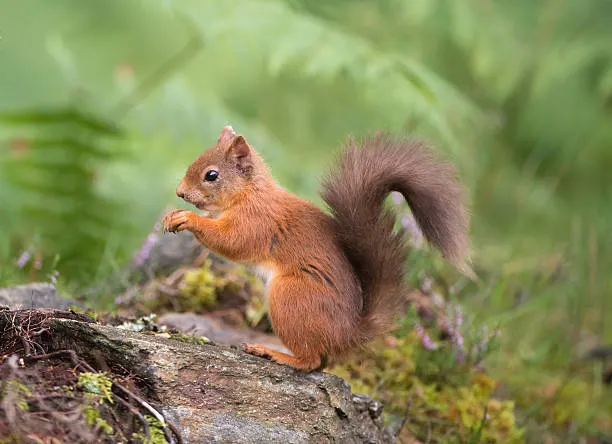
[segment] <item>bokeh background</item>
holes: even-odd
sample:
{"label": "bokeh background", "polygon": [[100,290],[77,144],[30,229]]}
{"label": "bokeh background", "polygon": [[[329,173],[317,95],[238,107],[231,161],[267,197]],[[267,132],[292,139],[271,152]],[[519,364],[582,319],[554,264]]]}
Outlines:
{"label": "bokeh background", "polygon": [[[499,350],[491,358],[491,368],[530,418],[540,416],[540,429],[564,428],[567,438],[611,432],[604,402],[612,397],[602,378],[606,362],[585,363],[584,356],[594,347],[612,344],[612,229],[612,1],[518,0],[308,1],[304,0],[158,1],[116,0],[19,0],[0,4],[0,285],[52,279],[72,295],[108,277],[128,260],[168,207],[182,207],[173,192],[189,162],[214,142],[223,125],[231,124],[263,154],[281,185],[317,203],[318,180],[344,139],[385,129],[426,139],[457,164],[469,192],[475,266],[483,282],[451,293],[476,319],[499,325],[503,333]],[[93,295],[91,304],[108,305],[112,298]],[[553,401],[568,409],[545,410]],[[554,401],[542,394],[552,389]]]}

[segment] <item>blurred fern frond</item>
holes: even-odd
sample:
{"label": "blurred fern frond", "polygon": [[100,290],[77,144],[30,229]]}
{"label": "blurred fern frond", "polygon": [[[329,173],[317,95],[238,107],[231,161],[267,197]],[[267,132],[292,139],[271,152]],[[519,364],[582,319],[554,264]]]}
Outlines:
{"label": "blurred fern frond", "polygon": [[397,112],[405,114],[407,120],[417,118],[426,122],[452,146],[459,145],[459,140],[454,132],[452,120],[460,116],[464,119],[474,121],[480,117],[480,109],[457,88],[419,61],[401,53],[386,51],[365,37],[310,13],[305,9],[280,0],[237,0],[230,2],[204,1],[159,2],[162,6],[189,18],[205,42],[214,42],[215,46],[223,45],[231,54],[227,57],[243,59],[247,71],[250,63],[261,62],[266,66],[268,75],[277,76],[286,71],[298,72],[301,76],[330,81],[342,76],[347,76],[367,90],[369,95],[393,99],[398,105]]}
{"label": "blurred fern frond", "polygon": [[24,249],[33,248],[28,244],[33,238],[42,239],[42,244],[35,246],[45,259],[60,254],[59,268],[83,276],[96,270],[98,261],[103,252],[116,215],[121,208],[118,203],[101,195],[95,186],[99,169],[120,155],[110,147],[123,137],[120,128],[115,124],[74,106],[6,113],[0,114],[0,120],[3,124],[3,145],[9,149],[0,166],[3,180],[10,191],[10,203],[3,205],[6,212],[5,219],[12,219]]}

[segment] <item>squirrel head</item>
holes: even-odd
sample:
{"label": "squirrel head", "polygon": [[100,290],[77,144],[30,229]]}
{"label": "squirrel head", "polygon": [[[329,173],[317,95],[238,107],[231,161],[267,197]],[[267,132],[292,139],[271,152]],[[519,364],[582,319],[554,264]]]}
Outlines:
{"label": "squirrel head", "polygon": [[222,129],[215,146],[202,153],[188,168],[186,173],[176,190],[176,195],[199,209],[215,214],[220,213],[237,201],[246,196],[256,179],[268,178],[268,173],[263,161],[242,135],[237,135],[231,126],[227,126]]}

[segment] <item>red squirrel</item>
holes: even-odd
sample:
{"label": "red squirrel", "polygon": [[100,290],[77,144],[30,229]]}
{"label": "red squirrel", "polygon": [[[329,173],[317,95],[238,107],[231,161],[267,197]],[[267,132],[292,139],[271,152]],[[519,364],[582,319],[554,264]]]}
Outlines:
{"label": "red squirrel", "polygon": [[274,331],[293,354],[282,353],[257,344],[244,344],[244,351],[304,371],[321,370],[331,363],[391,328],[401,300],[406,293],[404,274],[408,251],[403,233],[395,230],[395,214],[383,204],[390,191],[400,192],[408,203],[417,222],[428,242],[437,247],[448,261],[467,274],[472,274],[468,262],[468,217],[462,202],[463,189],[456,180],[454,167],[439,161],[422,142],[393,138],[383,133],[367,138],[360,144],[350,141],[341,154],[337,165],[324,180],[321,195],[331,214],[283,189],[275,182],[263,160],[244,137],[228,126],[222,130],[215,146],[202,153],[188,168],[176,191],[178,197],[208,213],[207,217],[185,210],[173,210],[164,217],[164,230],[171,232],[188,230],[209,249],[233,261],[263,266],[271,275],[268,285],[268,309]]}

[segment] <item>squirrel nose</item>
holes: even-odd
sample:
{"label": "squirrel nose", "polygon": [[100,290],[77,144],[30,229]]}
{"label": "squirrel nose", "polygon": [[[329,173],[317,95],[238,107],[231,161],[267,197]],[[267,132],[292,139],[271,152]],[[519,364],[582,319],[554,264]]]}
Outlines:
{"label": "squirrel nose", "polygon": [[186,187],[184,181],[181,181],[178,186],[176,190],[176,194],[179,198],[184,199],[186,194]]}

